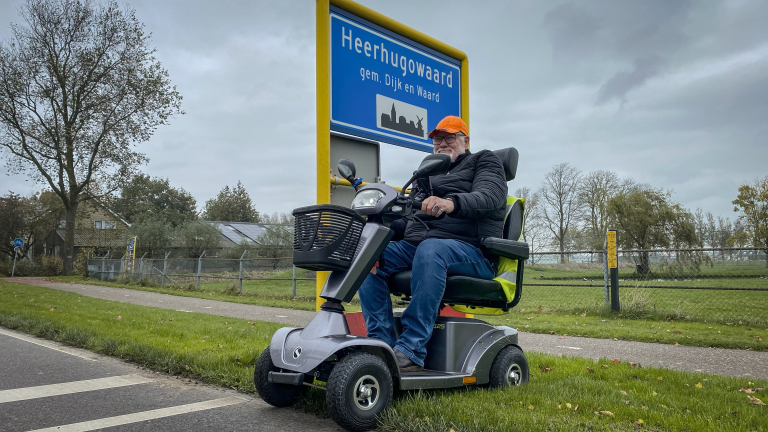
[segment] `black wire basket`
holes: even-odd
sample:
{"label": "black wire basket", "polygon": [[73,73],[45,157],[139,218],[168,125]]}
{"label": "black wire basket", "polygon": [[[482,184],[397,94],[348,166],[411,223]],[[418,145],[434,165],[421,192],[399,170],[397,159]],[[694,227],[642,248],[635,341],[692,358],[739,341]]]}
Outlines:
{"label": "black wire basket", "polygon": [[299,268],[316,271],[325,271],[344,270],[350,267],[351,263],[355,256],[360,237],[365,223],[365,219],[348,208],[332,205],[316,205],[295,209],[292,213],[295,218],[293,262]]}

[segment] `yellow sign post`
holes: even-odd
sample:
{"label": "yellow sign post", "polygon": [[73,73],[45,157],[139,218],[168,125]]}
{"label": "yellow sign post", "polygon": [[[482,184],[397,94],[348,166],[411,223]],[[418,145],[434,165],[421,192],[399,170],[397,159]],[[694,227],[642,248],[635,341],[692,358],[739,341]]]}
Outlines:
{"label": "yellow sign post", "polygon": [[[448,94],[423,91],[421,87],[405,81],[406,74],[426,74],[432,82],[454,88],[455,83],[459,85],[459,100],[455,108],[461,112],[451,112],[452,115],[460,115],[469,127],[469,97],[468,58],[465,53],[373,10],[350,0],[316,0],[316,87],[317,149],[316,168],[317,204],[329,204],[331,200],[331,138],[331,34],[332,7],[344,15],[343,19],[348,20],[350,29],[360,23],[368,23],[394,35],[391,42],[412,51],[414,46],[418,45],[437,54],[453,60],[458,73],[458,82],[454,81],[450,65],[439,59],[434,60],[442,65],[434,70],[410,57],[402,56],[393,71],[397,69],[397,74],[379,73],[360,67],[363,79],[391,86],[402,93],[411,92],[413,96],[422,93],[423,100],[437,104],[440,99],[449,100]],[[382,56],[387,49],[384,45],[376,45],[352,36],[351,30],[345,29],[341,39],[344,48],[356,53],[360,59]],[[412,148],[425,149],[424,141],[428,142],[423,134],[420,143],[401,134],[387,132],[379,135],[385,137],[380,139],[370,135],[376,127],[344,128],[344,133],[385,142],[400,141],[414,143]],[[422,115],[428,111],[412,103],[399,105],[415,114],[413,129],[437,123],[440,119],[423,120],[428,124],[421,125]],[[317,272],[316,287],[316,311],[324,301],[319,296],[328,276],[328,272]],[[388,108],[391,101],[381,95],[374,95],[376,104],[380,98]],[[387,61],[394,62],[397,56],[391,55]],[[400,126],[390,126],[389,129],[397,130]],[[397,38],[408,41],[404,45]],[[355,104],[356,111],[361,108]],[[373,110],[372,120],[376,116]]]}
{"label": "yellow sign post", "polygon": [[607,257],[609,272],[610,282],[611,311],[620,311],[618,280],[618,268],[617,241],[616,230],[608,230],[606,235]]}

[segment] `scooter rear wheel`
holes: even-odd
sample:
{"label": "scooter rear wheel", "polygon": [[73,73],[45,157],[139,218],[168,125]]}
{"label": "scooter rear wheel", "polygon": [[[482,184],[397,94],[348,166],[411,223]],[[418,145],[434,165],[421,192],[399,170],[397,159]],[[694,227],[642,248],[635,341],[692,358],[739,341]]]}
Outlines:
{"label": "scooter rear wheel", "polygon": [[366,431],[376,428],[379,415],[385,411],[391,402],[393,394],[393,386],[391,374],[383,360],[369,353],[354,352],[341,359],[334,367],[329,377],[326,388],[326,403],[331,416],[338,425],[350,431]]}
{"label": "scooter rear wheel", "polygon": [[492,364],[489,376],[489,387],[496,388],[505,388],[524,384],[528,382],[529,378],[529,366],[526,358],[523,352],[519,347],[512,345],[508,345],[501,350],[497,355]]}
{"label": "scooter rear wheel", "polygon": [[286,384],[275,384],[268,381],[269,371],[276,372],[280,371],[272,362],[268,346],[262,353],[257,361],[254,372],[254,383],[260,397],[267,403],[276,407],[287,407],[292,405],[306,393],[308,387],[303,385],[298,386]]}

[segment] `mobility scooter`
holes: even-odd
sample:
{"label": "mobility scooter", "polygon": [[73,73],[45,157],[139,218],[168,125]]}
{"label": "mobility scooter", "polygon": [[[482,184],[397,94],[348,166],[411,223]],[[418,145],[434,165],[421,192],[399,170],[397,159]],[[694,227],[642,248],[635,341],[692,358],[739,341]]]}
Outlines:
{"label": "mobility scooter", "polygon": [[[332,205],[316,205],[295,209],[294,264],[303,269],[331,272],[319,296],[326,300],[316,315],[305,328],[285,327],[275,333],[270,344],[259,357],[254,372],[255,387],[262,399],[273,406],[284,407],[294,404],[317,380],[325,383],[326,401],[331,417],[343,428],[354,431],[370,430],[376,427],[378,417],[391,403],[394,390],[435,389],[469,386],[507,387],[527,383],[529,375],[527,360],[518,343],[518,331],[504,326],[496,327],[477,319],[439,315],[427,347],[424,371],[403,374],[398,368],[392,348],[380,340],[352,334],[344,314],[343,304],[351,300],[393,236],[390,226],[395,219],[406,218],[425,224],[436,218],[420,213],[421,201],[404,193],[414,181],[447,172],[451,162],[450,155],[434,154],[426,157],[400,192],[385,184],[370,184],[360,187],[353,164],[347,160],[339,160],[339,173],[358,189],[350,208]],[[517,261],[516,271],[506,271],[514,282],[513,299],[497,280],[483,280],[460,276],[448,276],[442,304],[472,309],[489,308],[507,311],[518,303],[521,295],[524,264],[529,254],[528,244],[518,241],[522,228],[522,203],[518,200],[508,207],[502,238],[486,238],[481,241],[485,252]],[[394,274],[388,283],[391,293],[409,300],[411,271]],[[519,153],[513,147],[493,152],[502,160],[507,181],[514,180]],[[395,312],[396,332],[400,332],[399,313]]]}

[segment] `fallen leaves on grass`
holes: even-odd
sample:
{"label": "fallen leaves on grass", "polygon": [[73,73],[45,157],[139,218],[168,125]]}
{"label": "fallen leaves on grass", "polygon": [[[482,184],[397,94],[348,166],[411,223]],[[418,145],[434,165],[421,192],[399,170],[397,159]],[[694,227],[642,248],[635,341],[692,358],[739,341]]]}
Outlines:
{"label": "fallen leaves on grass", "polygon": [[632,367],[642,368],[641,364],[632,362],[627,363]]}
{"label": "fallen leaves on grass", "polygon": [[601,368],[608,369],[609,367],[609,365],[605,364],[601,364]]}
{"label": "fallen leaves on grass", "polygon": [[549,372],[555,368],[553,368],[547,365],[539,365],[539,370],[540,368],[541,372],[545,372],[543,373]]}
{"label": "fallen leaves on grass", "polygon": [[607,416],[613,418],[615,418],[615,415],[610,411],[599,411],[599,414],[603,416]]}
{"label": "fallen leaves on grass", "polygon": [[122,316],[117,316],[116,320],[121,320],[122,318]]}
{"label": "fallen leaves on grass", "polygon": [[587,371],[590,373],[595,373],[595,370],[594,369],[590,367],[586,367]]}
{"label": "fallen leaves on grass", "polygon": [[636,425],[643,425],[644,423],[645,422],[641,419],[639,419],[633,423]]}
{"label": "fallen leaves on grass", "polygon": [[621,394],[626,396],[627,394],[627,392],[622,390],[623,391],[620,391]]}
{"label": "fallen leaves on grass", "polygon": [[703,388],[703,386],[702,382],[697,382],[699,383],[695,384],[695,387],[699,388]]}
{"label": "fallen leaves on grass", "polygon": [[657,376],[657,380],[663,380],[663,377],[659,376],[658,378]]}
{"label": "fallen leaves on grass", "polygon": [[766,405],[762,400],[756,397],[749,395],[747,395],[748,398],[751,403],[758,405]]}
{"label": "fallen leaves on grass", "polygon": [[749,394],[758,392],[764,390],[761,388],[746,388],[742,387],[739,391],[740,392],[748,393]]}
{"label": "fallen leaves on grass", "polygon": [[619,363],[621,362],[617,359],[615,359],[614,358],[613,363]]}

